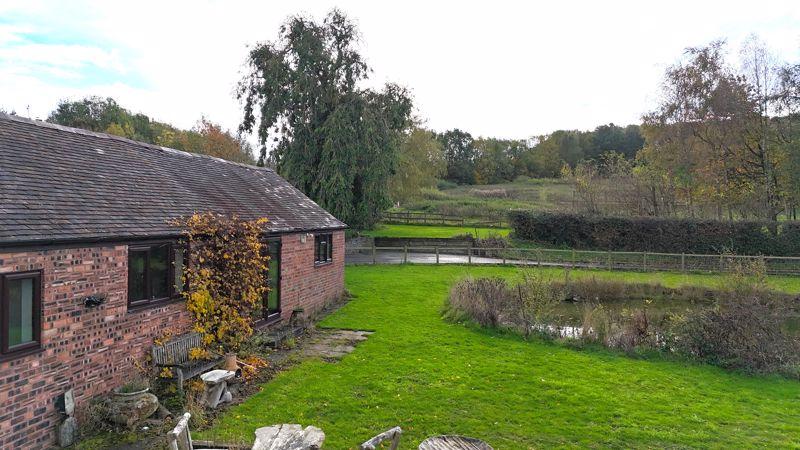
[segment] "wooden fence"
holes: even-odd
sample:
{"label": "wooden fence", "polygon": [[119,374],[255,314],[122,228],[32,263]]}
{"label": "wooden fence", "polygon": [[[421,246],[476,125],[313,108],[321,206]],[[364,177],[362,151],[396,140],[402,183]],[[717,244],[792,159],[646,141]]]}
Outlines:
{"label": "wooden fence", "polygon": [[502,217],[494,218],[487,217],[469,218],[461,216],[438,213],[419,212],[409,211],[403,211],[401,212],[384,212],[382,216],[382,221],[386,223],[407,224],[440,225],[460,226],[497,227],[503,227],[507,224]]}
{"label": "wooden fence", "polygon": [[521,248],[429,247],[347,247],[346,252],[346,263],[351,264],[393,264],[410,263],[433,264],[504,264],[524,266],[544,266],[590,268],[614,270],[690,272],[704,272],[717,273],[734,271],[738,262],[760,260],[764,261],[767,273],[775,275],[800,275],[800,257],[682,254],[639,252],[619,252]]}

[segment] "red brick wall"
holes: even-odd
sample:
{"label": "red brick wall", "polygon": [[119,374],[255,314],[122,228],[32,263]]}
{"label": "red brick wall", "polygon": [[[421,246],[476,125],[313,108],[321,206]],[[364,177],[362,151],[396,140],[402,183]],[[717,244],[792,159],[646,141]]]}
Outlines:
{"label": "red brick wall", "polygon": [[[60,419],[55,407],[55,398],[70,388],[74,390],[78,408],[93,396],[108,392],[136,373],[133,361],[140,361],[151,346],[154,338],[162,335],[165,330],[188,330],[189,318],[181,302],[141,310],[127,311],[127,245],[99,245],[93,247],[5,253],[0,250],[0,273],[42,269],[42,352],[0,362],[0,448],[24,449],[49,447],[56,444],[56,430]],[[302,244],[300,234],[282,236],[282,309],[284,318],[288,318],[295,307],[302,306],[309,312],[340,295],[343,290],[344,237],[342,231],[335,234],[333,263],[315,268],[313,258],[314,237],[310,236]],[[106,294],[106,303],[90,310],[82,305],[81,298],[96,294]]]}
{"label": "red brick wall", "polygon": [[294,308],[304,307],[306,315],[319,309],[327,303],[340,297],[344,290],[344,268],[345,246],[344,231],[334,232],[333,241],[332,263],[321,265],[314,265],[314,236],[310,233],[305,239],[305,243],[301,242],[304,234],[286,235],[282,237],[281,258],[281,314],[284,319],[289,319]]}
{"label": "red brick wall", "polygon": [[[54,444],[59,417],[53,403],[57,396],[72,387],[78,406],[92,396],[111,390],[135,373],[133,360],[140,360],[154,338],[167,329],[179,329],[188,325],[188,316],[180,303],[134,312],[127,312],[127,245],[109,245],[103,246],[18,253],[0,253],[0,273],[42,269],[42,352],[0,363],[0,444],[0,448],[43,448]],[[80,302],[83,296],[105,293],[106,303],[89,310]]]}

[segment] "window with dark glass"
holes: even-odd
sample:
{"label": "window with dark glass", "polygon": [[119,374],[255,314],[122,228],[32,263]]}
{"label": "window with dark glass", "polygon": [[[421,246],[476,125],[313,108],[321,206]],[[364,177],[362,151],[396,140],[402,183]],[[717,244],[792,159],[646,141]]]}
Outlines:
{"label": "window with dark glass", "polygon": [[177,247],[170,243],[161,243],[145,246],[129,246],[128,271],[129,282],[128,295],[128,305],[136,306],[162,300],[173,298],[179,295],[184,289],[183,274],[183,269],[185,265],[186,251],[181,247]]}
{"label": "window with dark glass", "polygon": [[40,348],[41,324],[41,271],[12,273],[0,275],[0,357],[10,354]]}
{"label": "window with dark glass", "polygon": [[320,264],[330,262],[332,261],[332,251],[333,243],[332,234],[317,234],[315,237],[315,264]]}

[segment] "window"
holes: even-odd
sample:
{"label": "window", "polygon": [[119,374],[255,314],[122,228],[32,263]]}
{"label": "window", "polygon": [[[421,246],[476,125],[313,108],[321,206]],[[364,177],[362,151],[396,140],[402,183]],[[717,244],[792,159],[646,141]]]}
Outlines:
{"label": "window", "polygon": [[317,234],[315,237],[315,264],[321,264],[333,261],[332,258],[333,243],[332,234]]}
{"label": "window", "polygon": [[186,255],[185,248],[177,247],[170,243],[161,243],[145,246],[129,246],[128,263],[128,306],[136,306],[177,297],[185,288],[182,278]]}
{"label": "window", "polygon": [[23,272],[0,275],[0,357],[28,350],[40,349],[41,323],[41,271],[34,272]]}

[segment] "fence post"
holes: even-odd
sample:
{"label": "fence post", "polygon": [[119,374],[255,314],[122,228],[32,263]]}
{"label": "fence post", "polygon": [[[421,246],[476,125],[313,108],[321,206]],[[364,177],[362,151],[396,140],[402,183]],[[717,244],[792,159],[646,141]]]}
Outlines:
{"label": "fence post", "polygon": [[646,273],[647,269],[648,271],[647,266],[647,252],[644,252],[643,255],[643,269]]}
{"label": "fence post", "polygon": [[407,263],[408,259],[408,249],[407,245],[405,246],[404,247],[404,258],[403,262],[406,263]]}
{"label": "fence post", "polygon": [[685,253],[682,253],[681,256],[681,272],[685,272],[686,271],[685,266]]}
{"label": "fence post", "polygon": [[372,264],[375,265],[376,263],[376,246],[374,241],[373,239],[372,246]]}
{"label": "fence post", "polygon": [[607,270],[611,271],[612,269],[612,263],[611,265],[612,255],[610,249],[607,253]]}
{"label": "fence post", "polygon": [[506,263],[506,254],[504,250],[502,249],[501,248],[502,258],[502,264],[505,265]]}
{"label": "fence post", "polygon": [[439,247],[435,247],[436,260],[436,264],[439,264]]}
{"label": "fence post", "polygon": [[574,248],[572,251],[572,267],[574,270],[576,263],[576,252]]}
{"label": "fence post", "polygon": [[724,268],[723,270],[724,264],[723,259],[723,255],[720,255],[719,262],[719,266],[718,270],[720,273],[724,272]]}
{"label": "fence post", "polygon": [[468,252],[468,264],[472,264],[472,247],[469,247],[467,248]]}
{"label": "fence post", "polygon": [[536,249],[536,255],[537,261],[536,265],[539,266],[541,266],[542,262],[542,253],[540,249]]}

